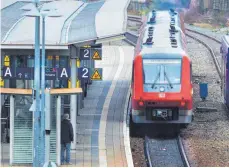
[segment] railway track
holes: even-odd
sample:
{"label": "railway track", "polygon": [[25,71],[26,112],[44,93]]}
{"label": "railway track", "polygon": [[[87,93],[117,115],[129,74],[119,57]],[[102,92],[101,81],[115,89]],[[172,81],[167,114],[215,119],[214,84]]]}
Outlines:
{"label": "railway track", "polygon": [[200,32],[193,30],[192,30],[188,28],[186,28],[187,31],[192,32],[205,37],[214,41],[220,44],[221,42],[217,39],[212,37]]}
{"label": "railway track", "polygon": [[220,77],[220,79],[222,79],[221,72],[221,67],[219,59],[216,55],[212,48],[209,46],[211,45],[209,45],[205,42],[201,40],[195,36],[191,35],[188,33],[186,33],[186,37],[187,35],[188,37],[193,39],[204,45],[209,51],[210,52],[212,57],[218,73]]}
{"label": "railway track", "polygon": [[[152,167],[157,166],[157,167],[162,166],[164,167],[169,166],[177,166],[190,167],[186,157],[180,137],[173,138],[167,139],[158,139],[146,137],[144,140],[144,151],[148,166]],[[221,67],[220,40],[213,37],[212,37],[200,32],[186,28],[186,33],[187,37],[192,39],[203,45],[209,51],[210,55],[210,57],[212,57],[214,65],[215,65],[216,69],[215,73],[219,75],[221,81],[222,80],[221,69]],[[131,41],[133,46],[135,46],[138,36],[139,35],[129,32],[125,34],[129,41]],[[218,121],[217,113],[215,112],[216,113],[209,114],[213,119]],[[131,21],[137,20],[136,18],[128,17],[128,19],[133,20]],[[221,114],[220,109],[223,111],[224,109],[219,108],[218,107],[219,114],[220,112]],[[208,119],[204,119],[204,122],[208,123]],[[200,116],[198,119],[201,119],[201,114],[197,114]],[[227,110],[228,112],[228,108],[224,108]],[[178,160],[175,163],[174,160]],[[226,107],[225,105],[222,106]]]}
{"label": "railway track", "polygon": [[182,142],[179,136],[178,136],[174,138],[164,139],[155,139],[153,138],[145,137],[145,153],[147,161],[148,166],[151,167],[162,167],[160,166],[167,167],[190,167],[190,166],[185,153],[184,150]]}
{"label": "railway track", "polygon": [[[176,167],[180,166],[185,167],[190,167],[186,155],[184,151],[183,145],[179,136],[174,137],[176,138],[162,139],[156,139],[150,138],[146,136],[144,140],[144,148],[145,156],[147,160],[147,163],[149,167],[153,167],[166,166],[164,167],[171,166]],[[136,45],[138,39],[138,35],[131,32],[127,32],[125,41],[130,44],[134,46]],[[128,20],[137,22],[141,22],[140,17],[130,16],[128,16]],[[161,151],[162,156],[158,155]],[[159,151],[154,150],[159,148]]]}
{"label": "railway track", "polygon": [[220,77],[221,81],[222,80],[221,69],[221,56],[219,50],[220,52],[220,41],[212,37],[206,35],[202,33],[188,29],[186,29],[186,36],[187,36],[202,44],[208,49],[211,54],[212,57],[218,73]]}

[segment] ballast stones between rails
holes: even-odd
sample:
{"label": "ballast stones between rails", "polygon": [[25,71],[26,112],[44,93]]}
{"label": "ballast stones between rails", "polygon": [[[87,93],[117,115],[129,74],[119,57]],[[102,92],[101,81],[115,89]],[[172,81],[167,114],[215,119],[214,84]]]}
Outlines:
{"label": "ballast stones between rails", "polygon": [[190,167],[190,166],[183,148],[183,145],[181,140],[179,136],[175,137],[176,138],[164,139],[153,139],[155,138],[150,139],[150,138],[146,136],[145,139],[144,146],[145,150],[145,154],[147,162],[147,165],[150,167],[162,167],[160,166],[167,167]]}

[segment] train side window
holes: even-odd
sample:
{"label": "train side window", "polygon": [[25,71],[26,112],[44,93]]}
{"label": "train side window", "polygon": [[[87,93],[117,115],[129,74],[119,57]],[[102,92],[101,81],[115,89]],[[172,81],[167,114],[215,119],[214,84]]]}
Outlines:
{"label": "train side window", "polygon": [[223,47],[221,45],[220,49],[220,53],[223,53]]}

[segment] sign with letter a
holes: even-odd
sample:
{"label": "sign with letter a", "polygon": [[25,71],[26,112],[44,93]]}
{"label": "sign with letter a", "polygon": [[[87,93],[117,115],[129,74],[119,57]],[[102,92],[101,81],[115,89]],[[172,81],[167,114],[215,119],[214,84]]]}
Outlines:
{"label": "sign with letter a", "polygon": [[11,67],[3,67],[3,77],[2,75],[3,79],[10,79],[14,78],[14,72],[13,72]]}
{"label": "sign with letter a", "polygon": [[68,79],[72,76],[70,74],[70,69],[68,68],[59,68],[58,71],[58,79],[61,80]]}

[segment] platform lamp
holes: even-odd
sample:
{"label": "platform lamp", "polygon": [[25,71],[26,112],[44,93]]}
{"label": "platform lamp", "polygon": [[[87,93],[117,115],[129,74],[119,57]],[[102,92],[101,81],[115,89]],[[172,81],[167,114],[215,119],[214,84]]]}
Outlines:
{"label": "platform lamp", "polygon": [[[38,152],[36,153],[35,151],[35,156],[39,157],[34,158],[35,163],[33,163],[33,166],[38,166],[36,165],[43,166],[41,165],[48,166],[49,164],[49,151],[46,150],[45,149],[45,143],[43,142],[46,142],[46,148],[50,150],[50,139],[49,141],[50,135],[50,124],[47,127],[44,120],[48,120],[46,122],[50,123],[50,114],[49,117],[45,117],[45,110],[44,112],[45,106],[45,17],[61,17],[61,15],[57,13],[56,9],[55,8],[51,6],[45,5],[40,9],[35,6],[36,5],[29,4],[22,8],[20,8],[24,10],[29,12],[27,12],[22,15],[29,17],[35,17],[39,19],[40,22],[40,16],[42,19],[42,53],[41,72],[42,70],[41,77],[41,101],[36,101],[37,104],[40,104],[41,118],[41,128],[38,130],[39,132],[34,131],[34,134],[38,135],[39,133],[41,140],[39,146],[41,147],[40,151],[44,151],[45,150],[45,159],[43,155],[38,156],[39,154]],[[35,65],[35,73],[37,73],[35,76],[35,83],[39,83],[40,81],[40,53],[38,56],[34,56],[37,58],[35,58],[37,63]],[[39,26],[37,27],[39,28],[35,27],[35,51],[37,46],[38,46],[38,50],[40,50],[40,44],[39,42],[40,41],[36,39],[37,35],[39,40],[40,28]],[[37,146],[34,145],[34,149],[38,149]],[[36,87],[37,90],[40,90],[40,87]],[[51,167],[55,164],[51,163]],[[34,139],[38,138],[40,137],[34,137]],[[39,43],[38,45],[36,44]],[[45,161],[45,165],[44,164]]]}

